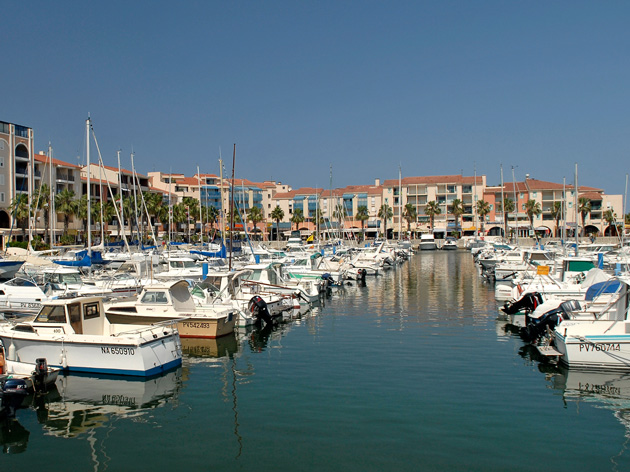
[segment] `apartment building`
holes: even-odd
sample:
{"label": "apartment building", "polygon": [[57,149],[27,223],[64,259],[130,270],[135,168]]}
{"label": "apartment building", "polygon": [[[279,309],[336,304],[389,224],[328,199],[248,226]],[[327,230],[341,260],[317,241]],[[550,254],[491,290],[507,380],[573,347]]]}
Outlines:
{"label": "apartment building", "polygon": [[8,122],[0,121],[0,234],[3,240],[0,246],[5,247],[4,240],[11,232],[11,228],[16,225],[11,215],[10,206],[17,194],[31,194],[34,187],[33,173],[34,169],[34,133],[32,128]]}
{"label": "apartment building", "polygon": [[[475,209],[476,201],[482,198],[486,182],[486,176],[441,175],[443,176],[425,176],[386,180],[383,184],[383,203],[389,206],[392,210],[393,216],[391,222],[388,226],[396,236],[399,231],[405,232],[409,226],[412,233],[425,232],[431,231],[442,236],[453,231],[468,233],[474,232],[477,228],[476,214]],[[430,218],[426,213],[428,202],[437,202],[440,213],[434,216],[434,228],[430,228]],[[417,220],[408,225],[405,217],[405,208],[406,204],[411,204],[417,213]],[[458,219],[449,211],[454,200],[461,200],[464,212]]]}

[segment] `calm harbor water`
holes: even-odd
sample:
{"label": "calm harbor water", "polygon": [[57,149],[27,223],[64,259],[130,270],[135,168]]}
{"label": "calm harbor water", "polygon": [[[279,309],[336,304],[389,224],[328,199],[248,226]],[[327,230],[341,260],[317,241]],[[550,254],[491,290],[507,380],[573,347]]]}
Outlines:
{"label": "calm harbor water", "polygon": [[630,376],[565,371],[538,363],[517,335],[513,334],[498,320],[493,288],[480,278],[468,251],[438,252],[415,254],[411,261],[384,275],[366,280],[365,286],[350,285],[331,294],[309,314],[269,330],[248,332],[215,341],[183,341],[186,354],[183,367],[165,376],[145,382],[115,378],[67,377],[60,383],[58,392],[19,412],[15,420],[2,424],[2,464],[8,470],[26,467],[41,470],[215,470],[338,470],[343,471],[388,470],[503,471],[574,470],[630,470],[629,432],[630,418]]}

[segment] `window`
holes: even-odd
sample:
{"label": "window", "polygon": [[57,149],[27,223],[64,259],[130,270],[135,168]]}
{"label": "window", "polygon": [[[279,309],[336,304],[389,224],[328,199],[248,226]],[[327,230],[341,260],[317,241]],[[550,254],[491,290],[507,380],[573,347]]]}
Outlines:
{"label": "window", "polygon": [[0,203],[4,203],[5,201],[5,194],[4,192],[0,192]]}
{"label": "window", "polygon": [[43,323],[65,323],[66,321],[64,307],[62,306],[44,306],[34,322]]}
{"label": "window", "polygon": [[0,174],[0,186],[4,186],[5,184],[5,176],[4,174]]}
{"label": "window", "polygon": [[[5,162],[4,156],[0,156],[0,168],[4,167],[4,160]],[[1,141],[0,141],[1,144],[3,142]]]}
{"label": "window", "polygon": [[15,125],[15,135],[21,137],[28,138],[28,128],[27,128],[23,126]]}
{"label": "window", "polygon": [[99,304],[97,303],[90,303],[84,305],[84,320],[86,320],[100,317]]}
{"label": "window", "polygon": [[75,303],[77,304],[72,304],[68,306],[68,311],[69,315],[70,323],[78,323],[81,321],[80,316],[80,303]]}

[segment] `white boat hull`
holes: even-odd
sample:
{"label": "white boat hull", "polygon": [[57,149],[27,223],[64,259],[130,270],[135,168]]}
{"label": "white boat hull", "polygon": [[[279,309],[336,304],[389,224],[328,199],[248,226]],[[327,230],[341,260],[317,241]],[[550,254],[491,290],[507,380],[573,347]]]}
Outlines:
{"label": "white boat hull", "polygon": [[554,342],[556,350],[561,353],[561,362],[571,367],[576,367],[586,369],[603,369],[630,370],[630,323],[626,321],[603,321],[569,320],[561,323],[554,331]]}
{"label": "white boat hull", "polygon": [[155,339],[151,338],[138,342],[122,337],[113,336],[107,341],[101,337],[82,336],[82,340],[75,340],[76,336],[68,335],[59,335],[53,339],[47,339],[34,333],[22,333],[18,331],[5,331],[0,333],[0,337],[5,347],[8,359],[28,363],[34,364],[38,358],[46,358],[49,366],[61,368],[70,372],[85,372],[137,376],[150,376],[159,374],[181,365],[181,344],[178,333],[170,328],[156,327],[153,334]]}

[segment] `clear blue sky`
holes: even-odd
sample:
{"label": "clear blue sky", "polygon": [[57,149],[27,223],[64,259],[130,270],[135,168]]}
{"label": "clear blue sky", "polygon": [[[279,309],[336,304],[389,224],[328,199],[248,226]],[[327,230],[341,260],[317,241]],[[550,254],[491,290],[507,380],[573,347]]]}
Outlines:
{"label": "clear blue sky", "polygon": [[624,192],[630,141],[630,1],[530,1],[194,1],[107,1],[102,2],[68,1],[3,2],[0,23],[2,55],[0,119],[35,128],[36,151],[45,150],[50,139],[56,158],[74,163],[85,162],[84,122],[90,112],[106,165],[115,165],[115,151],[122,148],[123,164],[128,169],[133,146],[137,171],[163,170],[193,175],[199,165],[201,172],[218,174],[219,148],[230,174],[233,146],[236,142],[236,176],[258,181],[271,178],[294,186],[329,187],[329,169],[332,164],[334,188],[397,178],[400,164],[403,176],[486,173],[489,184],[499,184],[501,163],[506,179],[523,180],[525,173],[542,180],[573,182],[575,162],[579,167],[579,184],[602,188],[609,194]]}

